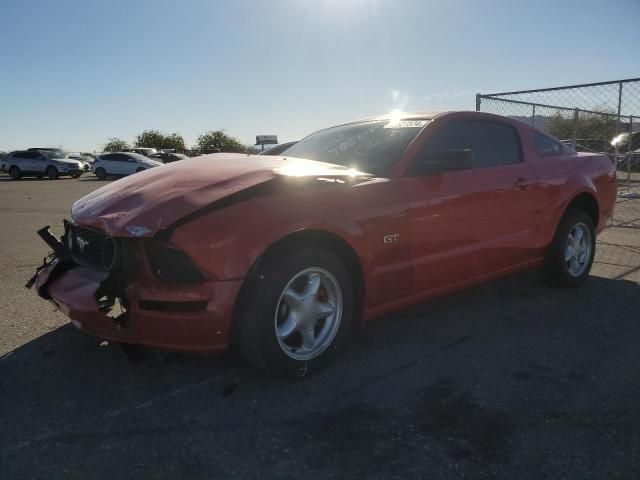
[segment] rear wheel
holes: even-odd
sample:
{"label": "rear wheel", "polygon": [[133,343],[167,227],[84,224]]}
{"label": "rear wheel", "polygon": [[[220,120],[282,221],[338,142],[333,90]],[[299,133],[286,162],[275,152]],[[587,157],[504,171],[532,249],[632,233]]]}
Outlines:
{"label": "rear wheel", "polygon": [[10,176],[15,180],[21,179],[22,173],[18,167],[16,166],[12,166],[11,168],[10,166],[9,172]]}
{"label": "rear wheel", "polygon": [[58,170],[55,167],[51,166],[46,169],[46,174],[49,179],[54,180],[58,178],[59,174]]}
{"label": "rear wheel", "polygon": [[546,255],[542,270],[543,277],[550,284],[563,287],[575,287],[584,282],[588,276],[592,265],[595,253],[595,229],[593,221],[589,215],[582,210],[572,209],[567,211],[559,224],[552,243]]}
{"label": "rear wheel", "polygon": [[107,173],[105,169],[101,167],[98,167],[95,171],[95,175],[99,178],[97,179],[103,180],[107,178]]}
{"label": "rear wheel", "polygon": [[322,367],[338,349],[348,336],[354,312],[354,295],[350,277],[339,259],[328,251],[317,249],[306,249],[289,257],[272,261],[251,279],[244,296],[246,303],[237,316],[234,328],[234,341],[246,359],[255,365],[273,374],[292,378],[304,376]]}

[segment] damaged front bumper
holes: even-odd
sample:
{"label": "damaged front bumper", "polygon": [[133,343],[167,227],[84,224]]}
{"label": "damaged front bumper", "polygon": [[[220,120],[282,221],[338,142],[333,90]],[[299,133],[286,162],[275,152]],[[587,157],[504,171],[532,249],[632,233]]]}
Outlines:
{"label": "damaged front bumper", "polygon": [[207,281],[194,285],[170,285],[149,277],[145,280],[136,279],[121,286],[123,295],[108,308],[101,304],[96,294],[108,281],[110,273],[75,263],[64,245],[51,236],[58,244],[51,245],[51,238],[44,240],[55,250],[51,257],[39,268],[27,287],[35,286],[39,296],[52,302],[79,329],[105,339],[119,342],[144,345],[181,351],[194,351],[211,352],[225,350],[228,344],[229,332],[234,303],[241,286],[242,280],[224,281]]}

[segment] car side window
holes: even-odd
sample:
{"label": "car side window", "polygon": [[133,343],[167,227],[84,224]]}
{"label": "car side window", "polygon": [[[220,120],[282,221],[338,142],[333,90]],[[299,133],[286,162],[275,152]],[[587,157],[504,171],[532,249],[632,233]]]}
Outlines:
{"label": "car side window", "polygon": [[540,132],[535,131],[534,134],[534,143],[537,154],[541,157],[553,156],[557,156],[562,154],[563,149],[561,144],[557,141],[550,137]]}
{"label": "car side window", "polygon": [[436,169],[442,171],[469,168],[485,168],[519,163],[523,161],[521,145],[517,131],[511,126],[497,122],[481,120],[464,120],[450,122],[441,127],[431,136],[422,152],[417,159],[422,165],[417,169],[426,171],[434,170],[428,167],[430,162],[439,165]]}
{"label": "car side window", "polygon": [[26,159],[30,158],[27,154],[31,152],[16,152],[12,154],[12,157],[16,159]]}

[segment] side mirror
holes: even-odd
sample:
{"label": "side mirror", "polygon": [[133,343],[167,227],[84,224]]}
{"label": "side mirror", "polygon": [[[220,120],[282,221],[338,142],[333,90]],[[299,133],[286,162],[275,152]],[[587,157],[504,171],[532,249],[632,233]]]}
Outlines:
{"label": "side mirror", "polygon": [[469,169],[473,168],[474,160],[474,155],[472,149],[451,149],[449,150],[441,150],[434,153],[427,154],[419,161],[414,170],[415,173],[421,173],[438,172],[460,170]]}

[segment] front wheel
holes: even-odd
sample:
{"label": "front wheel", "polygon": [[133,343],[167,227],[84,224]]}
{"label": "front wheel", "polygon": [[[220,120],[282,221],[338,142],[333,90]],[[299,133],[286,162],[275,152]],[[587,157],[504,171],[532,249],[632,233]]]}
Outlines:
{"label": "front wheel", "polygon": [[57,179],[59,175],[58,171],[55,167],[51,166],[47,168],[46,173],[47,177],[52,180],[53,180]]}
{"label": "front wheel", "polygon": [[338,349],[348,336],[354,312],[354,296],[352,282],[341,261],[330,252],[314,248],[303,250],[288,257],[272,261],[251,279],[244,296],[246,303],[237,316],[234,328],[234,341],[247,360],[270,373],[291,378],[302,377],[322,367]]}
{"label": "front wheel", "polygon": [[107,178],[107,173],[105,169],[101,167],[98,167],[95,171],[95,175],[99,178],[97,179],[103,180]]}
{"label": "front wheel", "polygon": [[559,225],[551,245],[546,255],[542,269],[543,278],[552,285],[563,287],[575,287],[584,282],[588,276],[594,259],[596,244],[596,240],[594,223],[590,216],[582,210],[572,209],[566,212]]}

